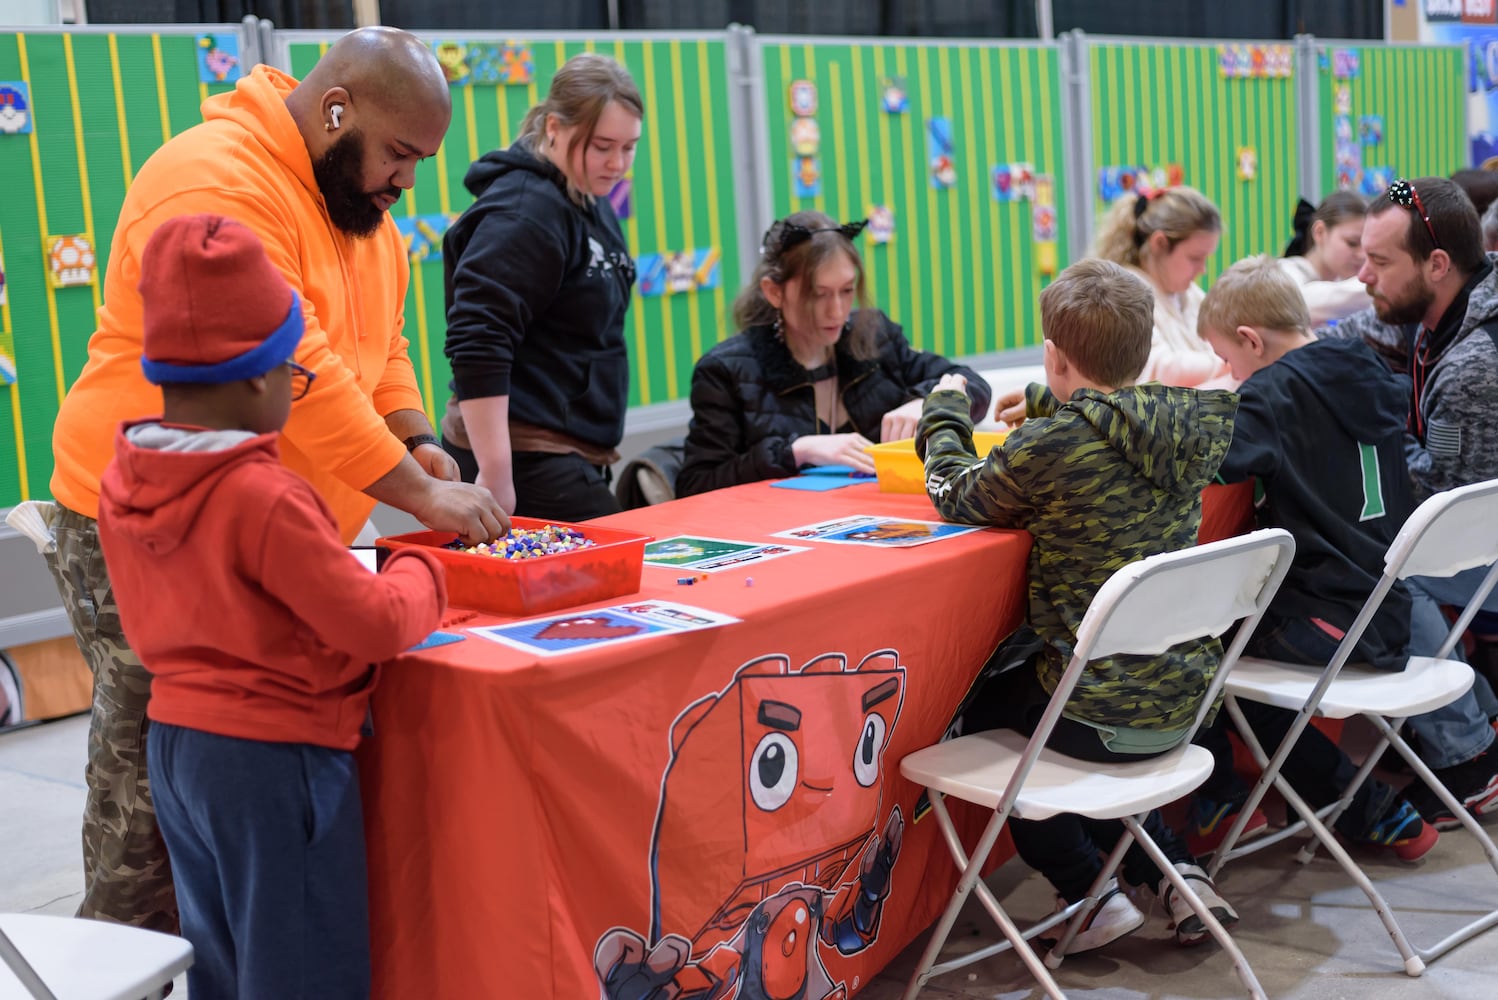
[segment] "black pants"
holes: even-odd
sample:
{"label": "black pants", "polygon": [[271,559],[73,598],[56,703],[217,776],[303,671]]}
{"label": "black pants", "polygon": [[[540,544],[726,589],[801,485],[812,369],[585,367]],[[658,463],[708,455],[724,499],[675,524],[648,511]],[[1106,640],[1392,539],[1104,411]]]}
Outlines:
{"label": "black pants", "polygon": [[[580,455],[542,452],[513,452],[512,470],[516,496],[516,516],[575,522],[619,512],[621,509],[611,489],[612,474],[609,467],[592,465]],[[478,466],[473,452],[455,445],[444,438],[441,446],[457,461],[464,482],[476,482]]]}
{"label": "black pants", "polygon": [[[1121,820],[1097,820],[1064,813],[1048,820],[1032,821],[1013,819],[1007,824],[1018,854],[1026,864],[1043,874],[1069,903],[1082,899],[1102,868],[1103,857],[1116,846],[1125,829]],[[1035,672],[1041,643],[1027,627],[1005,642],[986,664],[963,713],[962,731],[968,732],[1007,727],[1031,736],[1050,700]],[[1080,759],[1103,762],[1140,760],[1142,755],[1117,753],[1105,747],[1096,729],[1063,717],[1053,729],[1046,747]],[[1184,844],[1164,822],[1159,810],[1150,811],[1141,825],[1172,863],[1196,863]],[[1163,874],[1136,841],[1127,849],[1120,869],[1128,883],[1156,887]]]}

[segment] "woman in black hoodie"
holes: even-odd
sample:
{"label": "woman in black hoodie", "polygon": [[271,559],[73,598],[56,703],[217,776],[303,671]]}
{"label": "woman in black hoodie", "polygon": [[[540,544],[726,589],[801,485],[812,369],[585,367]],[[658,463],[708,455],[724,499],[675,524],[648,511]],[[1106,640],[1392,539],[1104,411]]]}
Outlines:
{"label": "woman in black hoodie", "polygon": [[553,78],[546,100],[529,111],[511,148],[490,152],[471,166],[464,183],[477,199],[446,233],[443,250],[448,328],[445,349],[453,371],[452,394],[442,424],[443,446],[456,459],[465,478],[489,489],[508,513],[570,522],[618,511],[606,470],[617,460],[628,396],[629,364],[622,330],[636,269],[606,193],[629,171],[641,130],[643,103],[626,69],[605,56],[584,53],[568,61]]}

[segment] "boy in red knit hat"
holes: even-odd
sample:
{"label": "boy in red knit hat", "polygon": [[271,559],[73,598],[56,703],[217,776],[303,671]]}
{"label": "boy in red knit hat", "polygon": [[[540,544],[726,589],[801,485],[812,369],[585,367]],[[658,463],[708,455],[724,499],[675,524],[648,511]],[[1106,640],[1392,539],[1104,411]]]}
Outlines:
{"label": "boy in red knit hat", "polygon": [[177,887],[184,933],[197,951],[188,989],[196,1000],[231,998],[365,998],[369,992],[368,918],[362,811],[354,756],[379,664],[435,630],[446,603],[442,565],[428,553],[403,548],[374,576],[343,548],[333,514],[309,485],[278,462],[278,433],[313,375],[290,360],[304,329],[301,304],[248,227],[215,215],[171,218],[151,236],[141,262],[145,375],[163,389],[164,417],[122,425],[101,489],[99,535],[126,635],[153,677],[149,713],[149,779]]}

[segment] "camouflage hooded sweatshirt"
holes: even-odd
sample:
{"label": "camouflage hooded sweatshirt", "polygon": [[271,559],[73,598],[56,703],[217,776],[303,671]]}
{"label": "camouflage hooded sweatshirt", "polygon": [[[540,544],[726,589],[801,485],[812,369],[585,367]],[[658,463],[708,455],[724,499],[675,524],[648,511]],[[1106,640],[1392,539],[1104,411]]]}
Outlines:
{"label": "camouflage hooded sweatshirt", "polygon": [[[1106,393],[1083,388],[1063,405],[1044,386],[1031,385],[1027,392],[1027,420],[984,458],[975,456],[966,402],[962,393],[943,391],[928,396],[917,432],[917,449],[924,458],[928,492],[944,519],[961,523],[1029,529],[1034,539],[1028,566],[1030,624],[1047,646],[1037,668],[1045,690],[1053,692],[1073,651],[1078,628],[1095,593],[1114,571],[1145,556],[1194,546],[1201,517],[1201,490],[1211,482],[1229,447],[1238,397],[1227,390],[1198,391],[1150,383]],[[1089,662],[1067,706],[1067,715],[1093,725],[1171,733],[1189,727],[1220,659],[1222,646],[1214,639],[1181,644],[1156,657],[1121,656]]]}

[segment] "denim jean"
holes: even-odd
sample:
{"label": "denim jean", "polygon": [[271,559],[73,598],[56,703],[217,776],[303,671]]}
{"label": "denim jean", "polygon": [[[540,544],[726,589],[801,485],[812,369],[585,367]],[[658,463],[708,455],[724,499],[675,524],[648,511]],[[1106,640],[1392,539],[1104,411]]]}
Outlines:
{"label": "denim jean", "polygon": [[[1479,676],[1472,687],[1451,703],[1409,719],[1408,724],[1418,739],[1421,758],[1433,769],[1447,768],[1476,758],[1491,746],[1495,735],[1488,719],[1498,715],[1498,702],[1486,680]],[[1249,655],[1317,666],[1328,663],[1341,641],[1306,619],[1285,619],[1258,631],[1246,647]],[[1436,602],[1418,588],[1410,587],[1411,601],[1410,655],[1429,656],[1436,652],[1450,629]]]}

